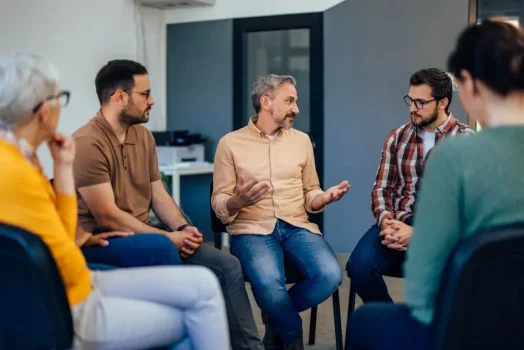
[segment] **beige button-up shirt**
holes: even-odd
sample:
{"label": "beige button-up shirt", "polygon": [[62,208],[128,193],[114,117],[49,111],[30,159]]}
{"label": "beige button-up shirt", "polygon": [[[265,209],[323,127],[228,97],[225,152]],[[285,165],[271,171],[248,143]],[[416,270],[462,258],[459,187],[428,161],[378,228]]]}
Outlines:
{"label": "beige button-up shirt", "polygon": [[[308,212],[313,213],[324,210],[313,211],[312,206],[313,199],[318,195],[322,194],[316,169],[311,141],[308,135],[295,129],[281,129],[272,140],[255,126],[256,117],[252,117],[248,126],[228,134],[221,139],[217,147],[214,166],[214,187],[211,201],[213,209],[217,215],[227,226],[227,231],[232,234],[269,234],[273,232],[277,219],[283,220],[295,226],[309,230],[315,233],[320,233],[318,226],[308,221]],[[241,209],[235,216],[230,216],[226,204],[227,200],[234,194],[238,178],[242,173],[248,181],[254,179],[259,181],[268,180],[272,183],[272,188],[257,204]]]}

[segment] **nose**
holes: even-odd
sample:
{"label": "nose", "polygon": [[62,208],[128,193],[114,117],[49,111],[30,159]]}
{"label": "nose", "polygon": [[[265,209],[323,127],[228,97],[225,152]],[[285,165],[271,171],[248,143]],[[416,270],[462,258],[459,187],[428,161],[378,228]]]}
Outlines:
{"label": "nose", "polygon": [[410,113],[417,112],[418,110],[415,105],[415,103],[412,103],[409,107]]}
{"label": "nose", "polygon": [[292,112],[295,114],[299,114],[299,109],[297,104],[295,103],[292,109]]}
{"label": "nose", "polygon": [[154,105],[155,101],[153,97],[151,95],[148,100],[148,105],[150,106]]}

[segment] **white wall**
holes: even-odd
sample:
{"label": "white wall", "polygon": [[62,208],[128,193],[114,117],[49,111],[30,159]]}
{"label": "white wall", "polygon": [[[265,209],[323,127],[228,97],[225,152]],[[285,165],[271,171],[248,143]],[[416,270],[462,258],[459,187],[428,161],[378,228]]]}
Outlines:
{"label": "white wall", "polygon": [[286,14],[321,12],[345,0],[266,0],[262,1],[258,0],[216,0],[216,4],[212,6],[195,7],[166,10],[166,16],[165,18],[167,23],[176,23],[215,20],[233,18],[251,17]]}
{"label": "white wall", "polygon": [[[165,25],[162,12],[148,9],[143,16],[146,30],[147,48],[147,58],[143,59],[143,50],[139,52],[137,41],[138,35],[133,1],[129,0],[0,0],[0,53],[25,52],[35,53],[45,56],[57,66],[62,76],[62,88],[71,90],[70,105],[63,110],[58,131],[69,134],[88,121],[96,112],[99,107],[94,85],[94,79],[97,72],[108,60],[120,58],[131,59],[147,62],[150,72],[154,96],[157,102],[148,127],[152,129],[165,129]],[[48,153],[43,146],[40,154],[46,174],[51,176],[52,164]]]}

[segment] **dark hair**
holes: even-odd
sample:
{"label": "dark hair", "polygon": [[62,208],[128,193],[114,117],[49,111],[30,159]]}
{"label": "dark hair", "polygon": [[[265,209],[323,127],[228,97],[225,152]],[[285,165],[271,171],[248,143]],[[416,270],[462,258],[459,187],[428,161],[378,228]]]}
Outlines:
{"label": "dark hair", "polygon": [[110,100],[111,96],[116,90],[121,89],[129,92],[134,86],[134,75],[144,75],[148,73],[145,67],[139,63],[131,60],[125,60],[121,59],[119,60],[114,60],[110,61],[99,70],[95,79],[96,91],[100,104],[105,104]]}
{"label": "dark hair", "polygon": [[460,71],[465,70],[471,74],[472,79],[481,81],[499,95],[504,96],[515,90],[524,90],[524,32],[511,24],[495,20],[485,20],[481,24],[471,26],[462,32],[457,40],[455,48],[448,60],[448,70],[454,74],[459,81],[463,79]]}
{"label": "dark hair", "polygon": [[440,69],[436,68],[430,68],[426,69],[423,69],[413,74],[410,79],[410,85],[417,86],[425,84],[429,85],[432,89],[432,95],[435,99],[439,100],[445,98],[449,101],[445,111],[448,113],[449,107],[451,103],[452,99],[452,81],[450,77],[447,73]]}

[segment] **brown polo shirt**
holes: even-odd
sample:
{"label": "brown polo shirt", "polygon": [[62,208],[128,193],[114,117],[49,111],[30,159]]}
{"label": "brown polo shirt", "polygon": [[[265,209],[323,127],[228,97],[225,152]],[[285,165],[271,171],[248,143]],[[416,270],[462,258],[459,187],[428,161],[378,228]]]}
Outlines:
{"label": "brown polo shirt", "polygon": [[[125,142],[121,144],[109,123],[99,111],[97,115],[73,134],[76,144],[76,156],[74,164],[74,173],[76,189],[103,183],[111,183],[117,207],[147,224],[149,223],[149,212],[152,200],[151,183],[160,180],[160,175],[154,138],[149,130],[139,125],[132,126],[128,129]],[[79,224],[84,230],[91,231],[97,225],[85,202],[78,192],[78,204]]]}

